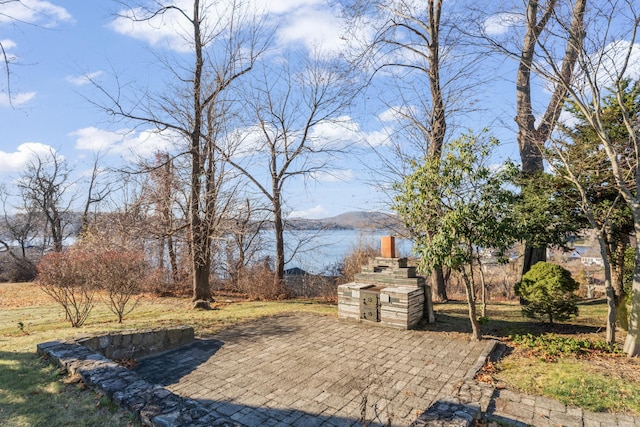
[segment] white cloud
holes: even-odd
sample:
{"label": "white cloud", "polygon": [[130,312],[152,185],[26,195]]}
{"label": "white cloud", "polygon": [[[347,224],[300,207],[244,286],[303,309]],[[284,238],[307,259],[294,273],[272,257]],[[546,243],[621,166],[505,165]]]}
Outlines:
{"label": "white cloud", "polygon": [[305,47],[309,51],[316,51],[323,56],[332,56],[343,50],[346,46],[346,42],[342,36],[342,25],[340,21],[338,13],[327,7],[322,8],[318,7],[307,7],[296,10],[294,13],[288,15],[278,32],[279,42],[283,44],[298,43]]}
{"label": "white cloud", "polygon": [[2,47],[2,51],[3,57],[1,62],[7,61],[8,63],[12,63],[17,62],[18,58],[16,54],[11,53],[10,50],[17,47],[17,43],[12,40],[8,39],[0,40],[0,46]]}
{"label": "white cloud", "polygon": [[354,143],[363,143],[366,137],[362,132],[358,123],[350,117],[345,115],[332,120],[328,120],[320,122],[313,128],[310,134],[312,145],[319,148],[339,148]]}
{"label": "white cloud", "polygon": [[17,21],[40,25],[46,27],[55,27],[58,23],[73,20],[72,16],[65,8],[56,5],[48,1],[38,0],[21,0],[19,1],[0,2],[0,25],[10,23]]}
{"label": "white cloud", "polygon": [[[572,128],[576,126],[579,122],[579,121],[575,115],[566,110],[562,110],[558,119],[558,122],[565,126],[569,127],[567,128]],[[536,126],[540,120],[537,116],[536,121]]]}
{"label": "white cloud", "polygon": [[7,51],[13,48],[17,47],[17,45],[13,40],[7,39],[2,39],[4,40],[0,40],[0,44],[6,52]]}
{"label": "white cloud", "polygon": [[[253,14],[264,17],[275,18],[264,21],[270,23],[278,23],[277,38],[279,44],[299,44],[309,50],[317,50],[324,56],[331,56],[345,47],[345,41],[341,36],[340,10],[329,6],[327,0],[252,0],[244,4],[241,10],[234,12],[235,16],[244,16],[248,18]],[[192,30],[182,14],[175,10],[169,10],[163,14],[158,14],[147,20],[138,19],[150,15],[141,8],[121,9],[119,16],[110,23],[110,28],[118,33],[143,41],[154,47],[165,47],[178,52],[187,52],[191,50]],[[218,2],[205,8],[205,24],[202,28],[211,34],[225,31],[224,25],[228,22],[231,11],[228,2]],[[192,15],[192,2],[188,0],[175,0],[173,3],[188,15]]]}
{"label": "white cloud", "polygon": [[[329,149],[340,149],[352,145],[371,146],[376,147],[388,144],[394,131],[391,126],[383,126],[380,130],[363,131],[358,122],[349,116],[345,115],[331,120],[322,121],[315,125],[309,135],[308,145],[316,150]],[[259,125],[249,126],[250,127],[238,128],[227,141],[228,147],[235,146],[229,150],[236,157],[246,157],[263,151],[266,142],[263,130]],[[294,144],[299,136],[290,132],[289,137],[290,144]],[[275,130],[270,130],[273,139],[275,137]]]}
{"label": "white cloud", "polygon": [[484,23],[484,29],[487,35],[494,36],[502,35],[508,32],[509,29],[524,22],[524,15],[513,13],[498,13],[487,18]]}
{"label": "white cloud", "polygon": [[304,8],[324,4],[326,4],[326,0],[266,0],[254,0],[253,2],[255,6],[266,6],[264,9],[270,13],[278,14],[289,13],[297,9]]}
{"label": "white cloud", "polygon": [[36,96],[36,92],[21,92],[19,93],[13,94],[12,93],[10,97],[8,93],[0,93],[0,107],[15,107],[23,105],[30,101]]}
{"label": "white cloud", "polygon": [[0,151],[0,171],[7,172],[14,172],[22,170],[28,165],[31,160],[35,159],[38,155],[42,155],[56,152],[51,146],[36,142],[29,142],[21,144],[17,147],[16,151],[7,153],[9,152]]}
{"label": "white cloud", "polygon": [[[260,126],[256,124],[256,125],[237,128],[235,130],[231,135],[227,137],[225,141],[227,145],[226,147],[227,151],[237,158],[246,157],[259,152],[262,150],[266,143],[264,132]],[[272,138],[275,138],[275,130],[268,130],[270,133]],[[264,125],[269,129],[268,124]]]}
{"label": "white cloud", "polygon": [[[141,19],[146,17],[150,14],[138,6],[138,8],[124,9],[119,12],[119,16],[110,23],[110,28],[119,33],[146,42],[152,46],[164,46],[176,51],[185,52],[189,50],[188,35],[189,29],[184,27],[185,23],[184,16],[175,10],[168,9],[166,13],[158,14],[147,20]],[[172,3],[190,15],[193,9],[188,0],[178,0]]]}
{"label": "white cloud", "polygon": [[[341,116],[332,120],[328,120],[317,123],[312,129],[309,135],[307,145],[318,150],[327,149],[340,149],[352,144],[367,144],[367,139],[373,135],[362,132],[358,123],[348,116]],[[236,129],[229,144],[235,144],[235,149],[229,150],[233,152],[235,157],[245,157],[263,150],[266,142],[263,129],[257,125]],[[289,145],[295,145],[299,140],[300,135],[292,132],[288,135]],[[275,138],[276,130],[270,130],[271,138]]]}
{"label": "white cloud", "polygon": [[104,130],[93,127],[88,127],[86,128],[82,128],[70,133],[69,135],[77,138],[75,148],[79,150],[85,150],[99,152],[109,151],[111,149],[124,139],[124,135],[126,135],[126,131],[122,133]]}
{"label": "white cloud", "polygon": [[298,218],[317,219],[324,218],[328,216],[328,212],[321,204],[316,206],[305,210],[301,210],[293,211],[288,215],[288,218]]}
{"label": "white cloud", "polygon": [[[630,41],[624,40],[620,40],[609,43],[598,55],[598,58],[593,58],[596,65],[602,56],[601,68],[597,71],[599,83],[603,86],[611,86],[614,81],[621,77],[629,78],[635,80],[640,79],[640,44],[637,43],[632,45]],[[624,62],[630,53],[628,65],[624,73],[622,69]]]}
{"label": "white cloud", "polygon": [[[189,17],[193,16],[193,0],[175,0],[170,3],[180,10],[168,9],[163,13],[153,13],[157,10],[146,10],[140,7],[123,9],[119,12],[119,16],[110,23],[110,28],[118,33],[143,41],[154,47],[161,47],[183,53],[190,52],[193,47],[193,29],[181,11]],[[248,12],[250,5],[246,4],[239,6],[240,9],[233,10],[230,6],[232,2],[221,1],[217,2],[210,2],[202,7],[202,21],[201,30],[203,40],[213,39],[219,34],[223,34],[228,31],[227,25],[232,19],[237,20],[249,16]]]}
{"label": "white cloud", "polygon": [[[629,40],[618,40],[608,44],[601,49],[589,56],[587,64],[588,70],[581,69],[577,71],[574,81],[574,85],[583,96],[592,97],[592,91],[591,82],[595,81],[601,91],[601,95],[607,95],[607,89],[613,88],[615,82],[622,78],[628,78],[632,80],[636,80],[640,79],[640,43],[631,44]],[[624,68],[627,55],[629,56],[626,68]],[[550,87],[545,87],[546,92],[551,92]]]}
{"label": "white cloud", "polygon": [[416,110],[416,106],[393,106],[384,111],[378,115],[378,119],[382,122],[395,122],[404,120],[408,116],[410,117],[414,115]]}
{"label": "white cloud", "polygon": [[174,133],[167,131],[159,133],[154,131],[145,131],[137,132],[126,129],[115,131],[110,131],[93,127],[87,127],[75,131],[69,134],[77,138],[75,148],[79,150],[84,150],[107,153],[113,155],[119,155],[127,159],[134,159],[138,157],[148,157],[159,151],[165,151],[173,147],[178,138]]}
{"label": "white cloud", "polygon": [[82,75],[74,76],[67,76],[65,80],[73,85],[77,86],[81,86],[89,84],[93,80],[102,75],[104,73],[101,71],[94,71],[96,72],[87,73]]}
{"label": "white cloud", "polygon": [[314,147],[330,148],[337,149],[353,144],[368,146],[378,146],[387,145],[394,131],[392,127],[388,126],[383,126],[380,130],[363,131],[358,123],[352,118],[348,116],[342,116],[334,120],[321,122],[315,126],[311,134],[311,140]]}
{"label": "white cloud", "polygon": [[395,131],[393,128],[386,126],[379,130],[369,132],[365,134],[365,139],[368,146],[375,147],[384,146],[389,144],[392,136]]}

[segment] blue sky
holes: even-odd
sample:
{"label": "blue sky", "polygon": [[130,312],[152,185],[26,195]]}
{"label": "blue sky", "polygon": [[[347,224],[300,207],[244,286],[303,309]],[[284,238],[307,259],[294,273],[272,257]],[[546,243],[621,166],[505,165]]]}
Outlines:
{"label": "blue sky", "polygon": [[[35,153],[52,149],[65,158],[79,175],[90,168],[94,153],[100,151],[106,166],[122,165],[136,156],[148,157],[165,143],[143,128],[134,128],[129,124],[111,122],[106,114],[89,101],[97,94],[86,77],[99,81],[117,76],[122,82],[140,87],[155,87],[162,82],[156,54],[181,55],[181,46],[171,21],[159,23],[155,28],[138,26],[115,19],[122,5],[115,1],[43,0],[23,0],[0,4],[0,38],[10,63],[10,87],[4,77],[0,82],[0,180],[8,189]],[[322,137],[345,139],[360,148],[353,154],[334,160],[334,174],[317,174],[314,180],[298,181],[291,186],[287,195],[287,208],[291,216],[326,217],[354,210],[385,210],[384,197],[370,182],[378,161],[367,144],[384,149],[386,139],[398,131],[394,113],[401,103],[381,74],[352,108],[341,116],[343,122],[340,128],[327,124],[321,127]],[[305,52],[319,46],[323,55],[331,56],[345,48],[344,29],[340,20],[341,8],[324,0],[252,0],[263,9],[269,22],[279,22],[275,35],[275,50]],[[514,62],[487,59],[481,66],[486,82],[469,87],[467,105],[473,104],[472,112],[457,117],[458,132],[468,128],[480,129],[486,126],[503,142],[497,160],[508,157],[518,159],[513,120],[515,115]],[[518,19],[509,14],[508,19],[487,20],[487,28],[496,33],[503,32]],[[548,94],[541,85],[535,93],[541,105]],[[175,0],[179,3],[191,4],[186,0]],[[365,38],[367,29],[361,29]]]}
{"label": "blue sky", "polygon": [[[130,31],[129,24],[115,20],[119,7],[117,2],[102,1],[22,0],[22,4],[17,2],[0,5],[0,13],[15,18],[11,20],[0,18],[0,38],[10,60],[10,86],[0,82],[0,177],[8,188],[36,152],[43,152],[52,148],[80,173],[90,167],[95,150],[107,153],[103,161],[111,166],[131,160],[135,155],[150,156],[154,148],[162,147],[162,143],[150,144],[144,129],[131,130],[130,126],[110,122],[106,114],[88,101],[95,93],[86,76],[96,79],[118,77],[138,86],[155,85],[157,64],[153,51],[180,51],[171,32],[146,28]],[[338,166],[340,170],[291,187],[288,208],[291,215],[313,217],[333,216],[351,210],[370,210],[380,208],[374,189],[363,182],[363,167],[354,159],[344,158],[349,167]],[[270,14],[281,22],[276,39],[283,48],[294,46],[298,49],[310,49],[321,41],[327,52],[340,47],[338,12],[323,1],[313,0],[297,1],[273,1]],[[360,124],[353,121],[354,132],[361,132]]]}

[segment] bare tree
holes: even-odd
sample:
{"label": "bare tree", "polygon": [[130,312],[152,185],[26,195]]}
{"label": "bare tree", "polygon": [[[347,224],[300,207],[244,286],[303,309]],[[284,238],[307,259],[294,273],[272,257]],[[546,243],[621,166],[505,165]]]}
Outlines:
{"label": "bare tree", "polygon": [[[470,109],[468,101],[482,83],[477,67],[481,57],[465,48],[464,33],[456,29],[458,22],[463,20],[453,1],[449,10],[443,9],[443,0],[428,0],[424,2],[414,2],[403,0],[382,1],[376,0],[360,0],[351,3],[352,45],[356,48],[355,61],[357,65],[371,71],[373,80],[376,76],[393,77],[392,89],[383,91],[382,101],[396,117],[401,126],[390,135],[387,148],[373,147],[379,154],[384,166],[382,171],[376,167],[375,175],[379,185],[388,188],[388,182],[399,182],[412,171],[408,169],[413,161],[440,158],[444,145],[451,134],[457,117]],[[434,300],[448,300],[443,268],[438,266],[432,270],[432,291]],[[373,37],[362,37],[364,26],[372,26]],[[378,88],[379,82],[370,87]]]}
{"label": "bare tree", "polygon": [[[545,61],[539,72],[552,83],[561,86],[593,131],[608,160],[616,187],[627,204],[633,217],[636,256],[633,279],[629,328],[624,347],[625,352],[631,356],[640,355],[640,153],[640,124],[637,114],[631,114],[631,108],[627,103],[628,97],[625,89],[628,84],[628,77],[633,76],[636,80],[640,76],[634,75],[632,67],[637,50],[637,39],[640,26],[640,10],[635,2],[628,0],[607,0],[593,6],[589,11],[586,30],[583,34],[584,39],[574,36],[567,39],[578,50],[577,66],[578,70],[575,78],[569,78],[554,59],[551,51],[543,49]],[[615,107],[620,110],[621,123],[628,135],[628,141],[624,144],[617,143],[608,130],[602,107],[605,97],[612,95],[616,102]]]}
{"label": "bare tree", "polygon": [[320,173],[331,173],[329,162],[334,154],[345,152],[348,141],[333,141],[315,131],[322,126],[344,126],[344,110],[351,100],[355,87],[347,74],[332,61],[315,57],[307,60],[303,69],[295,72],[291,61],[280,61],[263,70],[262,77],[253,84],[246,103],[258,125],[243,135],[246,156],[239,158],[226,157],[228,161],[253,183],[264,197],[269,201],[274,227],[276,252],[275,277],[276,285],[281,285],[284,279],[285,255],[284,231],[286,226],[285,217],[285,187],[291,180],[312,178]]}
{"label": "bare tree", "polygon": [[611,224],[613,215],[619,207],[620,202],[619,197],[613,196],[613,201],[608,200],[603,213],[602,204],[603,193],[610,193],[607,182],[600,188],[593,189],[595,185],[601,185],[601,182],[594,182],[593,175],[598,174],[607,175],[597,168],[602,165],[595,159],[600,153],[593,149],[589,150],[583,145],[579,147],[572,146],[561,140],[551,138],[549,142],[551,156],[545,156],[554,174],[570,182],[578,192],[580,207],[597,236],[601,255],[604,265],[605,285],[608,308],[608,313],[606,327],[606,341],[611,344],[615,344],[616,305],[612,283],[612,258],[607,237]]}
{"label": "bare tree", "polygon": [[204,2],[193,0],[193,7],[183,8],[154,1],[151,6],[130,7],[121,17],[139,24],[150,22],[154,19],[170,15],[179,19],[187,31],[181,35],[191,51],[193,62],[185,65],[179,58],[163,62],[175,80],[157,96],[143,92],[144,104],[135,99],[128,103],[119,92],[113,93],[99,86],[110,102],[101,106],[117,117],[140,123],[155,126],[158,131],[168,131],[176,136],[177,142],[184,144],[182,152],[187,159],[189,173],[187,185],[188,191],[187,219],[194,301],[195,307],[208,308],[211,296],[209,280],[211,265],[212,239],[220,222],[221,208],[216,198],[220,193],[221,164],[216,154],[227,129],[232,102],[228,94],[238,80],[252,69],[257,59],[269,43],[270,37],[261,32],[262,23],[247,11],[246,5],[238,1],[220,1]]}
{"label": "bare tree", "polygon": [[27,201],[35,206],[45,219],[43,236],[46,242],[50,237],[52,248],[56,253],[62,251],[64,238],[67,237],[67,230],[70,220],[69,215],[73,197],[68,191],[73,184],[70,180],[70,171],[65,160],[52,149],[47,154],[36,154],[20,177],[18,184],[23,200]]}
{"label": "bare tree", "polygon": [[[22,205],[17,207],[9,207],[8,202],[9,195],[4,185],[0,185],[0,196],[3,208],[3,217],[0,226],[0,246],[4,248],[4,252],[10,257],[12,265],[7,267],[7,280],[14,281],[32,280],[36,274],[36,264],[42,252],[42,247],[37,243],[40,236],[42,216],[30,200],[21,200]],[[31,250],[37,247],[36,254]]]}
{"label": "bare tree", "polygon": [[140,166],[144,173],[145,180],[141,184],[141,192],[138,204],[143,205],[148,217],[144,225],[144,233],[153,238],[157,243],[157,253],[155,265],[161,271],[165,271],[165,259],[168,258],[172,285],[177,286],[180,281],[180,270],[178,264],[178,251],[179,241],[185,229],[184,213],[186,208],[185,204],[180,202],[183,198],[180,186],[179,175],[176,170],[176,159],[172,158],[168,152],[157,152],[151,163],[144,161]]}
{"label": "bare tree", "polygon": [[227,273],[230,278],[232,287],[238,290],[242,279],[247,271],[247,267],[257,261],[256,257],[263,246],[262,232],[268,220],[268,213],[265,214],[266,209],[247,197],[243,202],[237,202],[240,206],[233,208],[234,216],[228,223],[227,243],[226,248],[226,265]]}
{"label": "bare tree", "polygon": [[84,205],[81,222],[81,231],[83,232],[89,229],[89,212],[93,205],[96,205],[106,200],[111,192],[111,183],[107,181],[106,182],[101,179],[104,173],[100,166],[100,161],[103,156],[99,153],[95,153],[93,161],[91,173],[87,185],[87,196]]}
{"label": "bare tree", "polygon": [[[516,89],[516,115],[515,119],[518,129],[517,139],[519,147],[523,174],[527,176],[533,176],[544,171],[543,159],[540,148],[549,138],[554,130],[566,99],[567,91],[563,85],[549,82],[551,95],[541,113],[534,106],[532,80],[536,74],[540,72],[540,61],[548,55],[552,57],[562,78],[568,82],[572,80],[584,32],[584,17],[587,0],[564,1],[560,0],[527,0],[523,2],[507,2],[508,10],[498,10],[491,8],[479,10],[474,7],[479,16],[486,16],[487,12],[493,14],[493,18],[503,21],[501,25],[521,29],[520,40],[512,40],[508,34],[504,39],[487,31],[486,21],[481,21],[480,33],[493,49],[518,61],[518,67],[515,81]],[[546,261],[546,247],[527,244],[524,250],[522,274],[526,273],[537,261]]]}
{"label": "bare tree", "polygon": [[[46,2],[39,2],[42,4],[35,4],[33,2],[18,0],[0,0],[0,24],[25,25],[34,26],[43,29],[50,28],[50,25],[42,26],[37,23],[40,18],[49,14],[53,8]],[[5,81],[7,98],[9,105],[14,106],[14,96],[11,79],[13,56],[8,51],[13,45],[13,41],[5,39],[0,41],[0,72],[3,76]],[[57,5],[56,8],[61,8]]]}
{"label": "bare tree", "polygon": [[[6,81],[6,87],[9,103],[12,103],[13,96],[12,93],[11,79],[10,56],[7,51],[7,48],[5,47],[6,41],[0,39],[0,54],[2,58],[2,64],[4,69],[4,73]],[[0,6],[1,6],[20,1],[21,0],[0,0]],[[0,16],[7,18],[12,22],[14,18],[0,11]]]}

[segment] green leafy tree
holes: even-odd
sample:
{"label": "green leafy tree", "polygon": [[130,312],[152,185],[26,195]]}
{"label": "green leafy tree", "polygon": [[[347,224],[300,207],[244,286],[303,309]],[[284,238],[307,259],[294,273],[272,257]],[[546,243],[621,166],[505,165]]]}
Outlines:
{"label": "green leafy tree", "polygon": [[571,236],[573,236],[590,225],[576,200],[579,196],[573,187],[559,176],[546,173],[540,173],[535,175],[522,175],[516,178],[520,189],[519,197],[515,207],[522,230],[524,240],[533,247],[557,247],[564,248]]}
{"label": "green leafy tree", "polygon": [[[624,93],[628,78],[635,75],[636,60],[634,55],[640,35],[640,10],[636,7],[630,7],[633,2],[600,2],[597,7],[588,9],[589,15],[580,33],[574,33],[568,40],[578,47],[582,38],[589,41],[581,45],[574,75],[566,75],[558,64],[554,49],[539,50],[536,65],[544,82],[563,86],[568,100],[582,112],[586,122],[593,131],[598,140],[598,151],[605,153],[610,166],[612,181],[608,184],[617,189],[631,212],[634,224],[633,239],[636,252],[629,319],[629,329],[625,339],[624,350],[630,357],[640,355],[640,178],[640,133],[638,129],[638,117],[626,102]],[[625,127],[629,136],[622,146],[617,143],[606,123],[602,100],[610,94],[615,95],[612,99],[619,111],[620,130]]]}
{"label": "green leafy tree", "polygon": [[521,281],[515,285],[515,293],[526,300],[527,304],[522,307],[522,311],[525,316],[532,318],[547,318],[550,322],[567,320],[578,315],[577,297],[574,293],[580,286],[572,277],[570,272],[558,265],[545,262],[538,262],[523,276]]}
{"label": "green leafy tree", "polygon": [[398,195],[393,206],[414,237],[414,250],[418,257],[418,266],[423,273],[428,273],[438,266],[444,266],[459,272],[464,281],[474,339],[481,339],[480,327],[477,319],[475,300],[476,279],[474,275],[473,264],[478,258],[478,249],[492,248],[504,251],[518,239],[519,231],[514,215],[513,204],[516,195],[505,186],[519,172],[511,162],[499,167],[489,163],[491,150],[499,142],[495,139],[467,134],[448,144],[441,159],[427,158],[422,165],[414,165],[414,171],[397,185]]}
{"label": "green leafy tree", "polygon": [[[561,126],[562,137],[550,141],[545,152],[550,168],[558,178],[566,181],[572,187],[564,190],[564,198],[577,205],[588,220],[588,226],[596,232],[604,265],[605,275],[605,284],[608,308],[607,325],[607,341],[614,344],[616,325],[626,328],[628,314],[626,310],[624,284],[625,267],[624,258],[626,249],[629,244],[629,237],[634,230],[633,214],[616,187],[611,161],[602,149],[601,141],[594,127],[589,123],[589,119],[575,102],[570,102],[565,109],[576,118],[576,124],[571,127]],[[622,80],[619,93],[612,93],[602,98],[599,108],[601,130],[607,138],[612,147],[624,154],[620,156],[619,163],[628,171],[627,180],[633,180],[634,176],[633,168],[629,166],[631,148],[629,130],[624,124],[623,108],[634,116],[640,115],[640,86],[631,84],[630,80]]]}

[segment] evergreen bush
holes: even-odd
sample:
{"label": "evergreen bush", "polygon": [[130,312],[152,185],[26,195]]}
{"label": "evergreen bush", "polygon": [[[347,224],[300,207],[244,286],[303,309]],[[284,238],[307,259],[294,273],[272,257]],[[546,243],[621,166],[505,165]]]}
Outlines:
{"label": "evergreen bush", "polygon": [[579,288],[579,284],[573,279],[570,272],[558,265],[545,262],[538,262],[523,276],[521,281],[515,285],[515,293],[525,301],[522,310],[523,314],[529,318],[548,319],[549,323],[567,320],[578,315],[577,296],[573,293]]}

